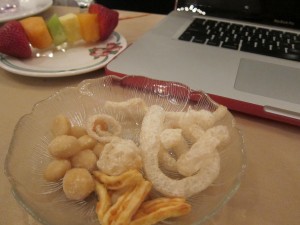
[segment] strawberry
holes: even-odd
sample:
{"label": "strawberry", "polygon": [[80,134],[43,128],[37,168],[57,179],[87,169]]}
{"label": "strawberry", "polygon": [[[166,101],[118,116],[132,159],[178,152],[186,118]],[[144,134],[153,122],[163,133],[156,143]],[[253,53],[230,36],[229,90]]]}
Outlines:
{"label": "strawberry", "polygon": [[119,17],[119,13],[117,11],[113,10],[110,9],[100,4],[95,3],[91,3],[89,7],[88,12],[98,14],[98,19],[100,31],[100,41],[103,41],[107,39],[111,34],[118,24]]}
{"label": "strawberry", "polygon": [[19,58],[27,58],[31,57],[32,53],[28,39],[24,30],[20,22],[14,20],[6,23],[0,28],[0,52],[10,56],[13,56]]}

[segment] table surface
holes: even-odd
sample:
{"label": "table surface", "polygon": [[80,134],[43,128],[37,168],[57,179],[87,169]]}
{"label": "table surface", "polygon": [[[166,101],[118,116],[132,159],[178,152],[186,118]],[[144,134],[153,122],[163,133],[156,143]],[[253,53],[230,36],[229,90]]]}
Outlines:
{"label": "table surface", "polygon": [[[230,201],[210,220],[205,224],[216,225],[235,224],[252,225],[298,225],[300,220],[300,128],[243,114],[232,112],[236,119],[237,125],[242,131],[244,138],[247,155],[247,168],[239,189]],[[52,78],[34,78],[17,75],[0,69],[0,100],[1,104],[0,129],[0,200],[0,224],[11,225],[40,225],[34,219],[29,216],[23,208],[18,205],[10,191],[10,185],[4,174],[4,162],[15,125],[21,116],[30,112],[34,103],[46,98],[65,86],[75,86],[85,79],[98,77],[103,75],[105,71],[101,70],[72,77]],[[122,34],[129,43],[133,42],[159,22],[165,16],[144,13],[120,11],[120,22],[116,30]],[[78,8],[54,6],[41,14],[46,18],[55,12],[60,15],[69,12],[78,12]]]}

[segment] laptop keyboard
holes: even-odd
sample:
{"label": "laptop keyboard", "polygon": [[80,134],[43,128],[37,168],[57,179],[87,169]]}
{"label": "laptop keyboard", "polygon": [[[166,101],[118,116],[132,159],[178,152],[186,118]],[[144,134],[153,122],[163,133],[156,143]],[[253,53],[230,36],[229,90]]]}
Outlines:
{"label": "laptop keyboard", "polygon": [[264,55],[296,61],[300,61],[300,35],[289,32],[284,32],[251,26],[245,26],[238,24],[230,23],[198,18],[197,17],[181,35],[179,38],[180,40],[220,47],[236,50],[253,53]]}

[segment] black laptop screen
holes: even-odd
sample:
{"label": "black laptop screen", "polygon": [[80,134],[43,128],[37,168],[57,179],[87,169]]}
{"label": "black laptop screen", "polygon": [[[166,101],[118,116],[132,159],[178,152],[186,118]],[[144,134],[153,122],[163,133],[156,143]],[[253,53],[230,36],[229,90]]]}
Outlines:
{"label": "black laptop screen", "polygon": [[265,24],[287,27],[296,29],[300,29],[300,0],[233,0],[178,0],[177,7],[183,7],[192,5],[200,9],[206,13],[206,15],[226,17],[232,19],[238,19],[253,22],[259,22]]}

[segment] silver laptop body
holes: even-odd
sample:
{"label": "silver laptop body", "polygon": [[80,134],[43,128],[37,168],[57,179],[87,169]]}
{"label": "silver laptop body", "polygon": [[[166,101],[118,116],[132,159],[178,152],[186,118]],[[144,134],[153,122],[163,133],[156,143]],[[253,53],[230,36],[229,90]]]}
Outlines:
{"label": "silver laptop body", "polygon": [[[178,39],[195,18],[203,18],[207,20],[220,20],[220,18],[198,13],[174,10],[153,29],[130,46],[106,67],[106,74],[131,75],[141,75],[160,80],[180,82],[187,85],[195,90],[203,90],[212,96],[212,98],[231,109],[300,126],[300,62],[298,61],[278,58],[220,47],[180,40]],[[299,31],[292,28],[285,28],[276,26],[222,18],[221,20],[225,22],[275,30],[280,30],[284,32],[292,32],[300,35]]]}

